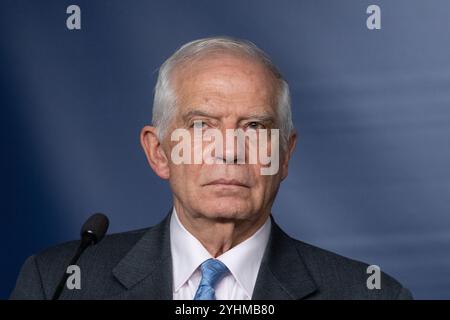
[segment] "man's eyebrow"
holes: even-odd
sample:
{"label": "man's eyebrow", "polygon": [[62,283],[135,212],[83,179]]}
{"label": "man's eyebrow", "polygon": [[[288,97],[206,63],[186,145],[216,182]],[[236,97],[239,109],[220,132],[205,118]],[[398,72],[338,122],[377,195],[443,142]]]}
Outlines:
{"label": "man's eyebrow", "polygon": [[[266,112],[256,112],[258,113],[253,113],[240,117],[239,121],[249,120],[253,120],[258,121],[265,123],[270,123],[272,124],[276,122],[276,120],[275,116],[270,113]],[[205,111],[199,110],[190,110],[182,116],[183,120],[186,121],[191,118],[197,116],[212,118],[218,119],[219,117]]]}
{"label": "man's eyebrow", "polygon": [[199,110],[190,110],[181,117],[185,120],[186,120],[195,116],[200,116],[212,118],[217,118],[217,117],[207,112]]}
{"label": "man's eyebrow", "polygon": [[251,119],[252,120],[256,120],[267,123],[275,123],[276,118],[275,117],[275,116],[269,113],[265,112],[260,112],[262,113],[257,113],[246,115],[246,116],[241,118],[241,120],[247,120]]}

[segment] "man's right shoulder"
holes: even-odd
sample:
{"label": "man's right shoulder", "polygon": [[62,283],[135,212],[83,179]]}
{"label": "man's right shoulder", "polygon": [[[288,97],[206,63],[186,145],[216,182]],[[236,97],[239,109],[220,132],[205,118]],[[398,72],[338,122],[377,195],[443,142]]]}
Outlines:
{"label": "man's right shoulder", "polygon": [[[102,255],[102,252],[109,254],[107,255],[120,256],[127,253],[142,237],[147,232],[154,227],[150,227],[148,228],[134,230],[106,235],[99,243],[93,246],[89,247],[83,255],[92,255],[94,252],[96,256]],[[47,262],[51,263],[53,261],[57,262],[61,260],[66,260],[65,257],[70,257],[71,259],[80,244],[80,240],[73,240],[47,248],[36,254],[35,257],[38,261]]]}
{"label": "man's right shoulder", "polygon": [[[54,290],[65,272],[65,268],[69,265],[78,248],[80,240],[62,243],[48,248],[38,253],[27,258],[21,269],[15,288],[11,294],[10,299],[50,299]],[[77,264],[82,266],[86,273],[98,276],[103,273],[106,277],[113,269],[134,246],[152,227],[107,235],[104,239],[97,244],[86,249]]]}

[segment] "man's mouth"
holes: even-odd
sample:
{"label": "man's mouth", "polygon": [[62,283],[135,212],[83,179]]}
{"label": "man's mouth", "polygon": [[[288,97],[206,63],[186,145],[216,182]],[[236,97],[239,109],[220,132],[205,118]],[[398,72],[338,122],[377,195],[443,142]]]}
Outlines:
{"label": "man's mouth", "polygon": [[239,187],[243,187],[248,188],[249,186],[243,183],[238,180],[234,179],[216,179],[204,185],[211,186],[230,186],[230,187],[234,186]]}

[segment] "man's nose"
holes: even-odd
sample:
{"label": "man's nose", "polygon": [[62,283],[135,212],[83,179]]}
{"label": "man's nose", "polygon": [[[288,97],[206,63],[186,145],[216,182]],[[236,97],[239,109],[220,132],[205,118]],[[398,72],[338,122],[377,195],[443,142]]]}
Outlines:
{"label": "man's nose", "polygon": [[237,139],[236,129],[228,129],[222,130],[223,144],[223,148],[217,148],[215,156],[217,162],[231,164],[241,164],[245,163],[245,145],[242,144],[241,139]]}

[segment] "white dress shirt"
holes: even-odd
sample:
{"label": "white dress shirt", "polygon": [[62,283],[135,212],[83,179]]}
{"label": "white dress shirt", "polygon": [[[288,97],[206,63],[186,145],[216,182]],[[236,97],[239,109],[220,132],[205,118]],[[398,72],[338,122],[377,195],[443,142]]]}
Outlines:
{"label": "white dress shirt", "polygon": [[[252,296],[257,276],[266,246],[269,239],[271,227],[271,220],[269,217],[264,224],[249,238],[229,250],[216,258],[225,264],[230,271],[219,282],[216,286],[215,291],[217,300],[250,300]],[[175,208],[173,208],[170,224],[170,242],[172,258],[173,274],[173,300],[192,300],[194,297],[199,284],[201,277],[200,265],[207,259],[213,258],[201,243],[183,226],[178,217]]]}

